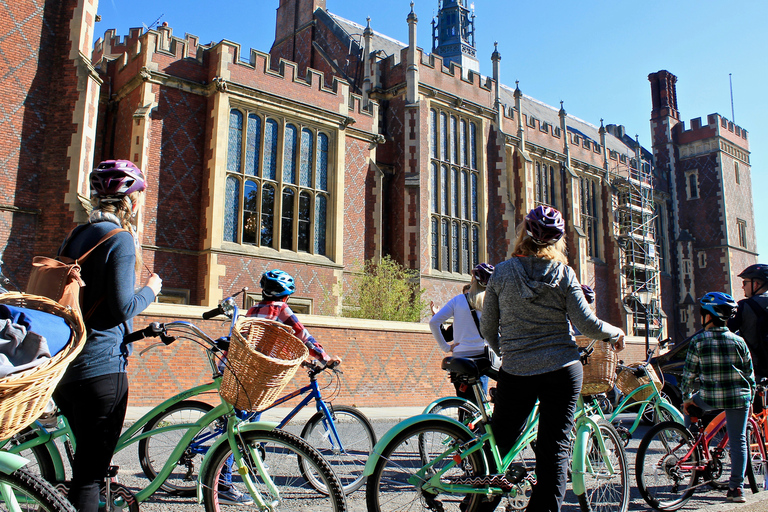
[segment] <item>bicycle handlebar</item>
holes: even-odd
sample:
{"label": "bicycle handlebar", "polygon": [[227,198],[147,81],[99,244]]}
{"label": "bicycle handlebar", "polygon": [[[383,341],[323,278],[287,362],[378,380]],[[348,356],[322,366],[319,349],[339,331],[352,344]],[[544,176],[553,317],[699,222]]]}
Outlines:
{"label": "bicycle handlebar", "polygon": [[217,316],[224,313],[223,309],[222,309],[221,305],[220,305],[215,308],[209,311],[203,313],[202,316],[203,319],[208,320]]}

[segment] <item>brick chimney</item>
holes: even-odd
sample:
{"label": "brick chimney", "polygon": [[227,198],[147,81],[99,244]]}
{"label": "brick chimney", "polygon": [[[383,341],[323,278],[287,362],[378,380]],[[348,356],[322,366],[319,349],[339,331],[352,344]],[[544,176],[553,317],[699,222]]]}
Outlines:
{"label": "brick chimney", "polygon": [[308,61],[312,53],[312,48],[314,13],[317,8],[326,9],[326,0],[281,0],[277,12],[275,38],[270,54],[272,55],[274,66],[282,58],[298,63],[303,70],[312,63]]}
{"label": "brick chimney", "polygon": [[677,106],[676,85],[677,77],[666,70],[662,70],[648,75],[648,79],[651,84],[652,106],[652,110],[651,119],[656,119],[660,117],[671,117],[679,121],[679,112]]}

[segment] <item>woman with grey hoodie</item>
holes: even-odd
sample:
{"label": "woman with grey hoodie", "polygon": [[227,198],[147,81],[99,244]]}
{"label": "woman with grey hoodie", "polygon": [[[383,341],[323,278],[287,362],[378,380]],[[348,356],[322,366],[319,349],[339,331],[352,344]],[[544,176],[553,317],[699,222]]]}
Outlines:
{"label": "woman with grey hoodie", "polygon": [[573,269],[568,266],[564,236],[564,222],[559,210],[540,205],[529,212],[517,237],[512,258],[497,265],[486,289],[484,311],[481,320],[481,331],[488,343],[502,358],[502,366],[498,380],[492,425],[502,457],[507,453],[521,432],[535,403],[539,400],[539,421],[536,456],[536,482],[526,511],[559,511],[564,497],[570,447],[569,433],[573,427],[576,404],[582,386],[583,371],[571,323],[584,335],[596,339],[616,338],[615,349],[622,350],[624,346],[624,331],[598,319],[591,310]]}

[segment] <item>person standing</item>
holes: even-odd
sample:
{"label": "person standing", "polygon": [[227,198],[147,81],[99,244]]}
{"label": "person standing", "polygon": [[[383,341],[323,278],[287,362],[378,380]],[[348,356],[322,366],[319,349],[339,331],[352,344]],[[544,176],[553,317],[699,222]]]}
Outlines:
{"label": "person standing", "polygon": [[737,305],[732,296],[719,292],[709,292],[700,301],[700,313],[703,330],[692,337],[688,348],[681,385],[683,396],[683,407],[686,415],[692,415],[694,405],[704,410],[721,409],[725,410],[731,462],[731,472],[726,497],[728,501],[742,503],[746,501],[742,490],[747,461],[746,429],[749,410],[756,388],[750,352],[744,340],[727,329],[726,323],[736,311]]}
{"label": "person standing", "polygon": [[[429,323],[433,335],[443,352],[449,352],[455,357],[480,357],[486,355],[486,342],[481,333],[479,321],[482,315],[486,285],[494,270],[493,266],[486,263],[480,263],[473,269],[468,291],[454,297],[444,306],[434,314]],[[462,384],[454,382],[457,396],[467,399],[475,403],[480,407],[472,389]],[[453,341],[447,342],[441,326],[453,317]],[[483,385],[483,389],[487,394],[488,377],[484,375],[481,379]]]}
{"label": "person standing", "polygon": [[768,264],[754,264],[743,270],[739,275],[742,280],[742,286],[746,298],[738,302],[738,307],[736,313],[727,323],[728,328],[743,338],[749,348],[757,381],[768,377],[768,326]]}
{"label": "person standing", "polygon": [[575,410],[583,379],[583,371],[577,346],[570,326],[571,322],[584,335],[594,339],[615,338],[615,349],[622,350],[624,346],[624,331],[598,319],[591,310],[573,269],[568,266],[564,236],[565,226],[560,212],[548,206],[538,206],[527,214],[519,232],[511,258],[497,265],[486,289],[481,331],[492,348],[501,354],[502,364],[496,390],[496,399],[492,423],[501,455],[506,455],[523,429],[529,414],[538,400],[540,405],[536,457],[536,484],[532,491],[527,511],[560,511],[564,497],[570,450],[570,434],[574,424]]}
{"label": "person standing", "polygon": [[133,224],[146,184],[142,171],[128,160],[108,160],[100,163],[90,175],[93,208],[87,224],[76,227],[58,251],[61,255],[76,259],[98,244],[100,240],[114,230],[123,229],[99,245],[81,266],[81,275],[86,285],[82,291],[82,309],[88,337],[82,351],[68,367],[52,398],[68,420],[77,443],[72,466],[72,481],[68,497],[78,512],[97,512],[99,505],[99,487],[104,481],[124,422],[128,398],[127,362],[132,347],[123,343],[123,337],[132,330],[132,319],[149,305],[161,290],[162,279],[152,272],[142,287],[135,291],[136,272],[143,268],[137,232]]}

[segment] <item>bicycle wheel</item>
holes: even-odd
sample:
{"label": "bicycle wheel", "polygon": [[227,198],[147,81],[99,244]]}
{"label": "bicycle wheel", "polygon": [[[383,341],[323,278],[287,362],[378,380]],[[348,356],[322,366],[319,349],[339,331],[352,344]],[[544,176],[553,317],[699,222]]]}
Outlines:
{"label": "bicycle wheel", "polygon": [[721,426],[715,431],[709,443],[710,451],[712,459],[716,462],[710,464],[709,485],[712,489],[729,490],[729,484],[731,468],[730,448],[728,442],[720,449],[718,447],[727,436],[727,427],[724,421]]}
{"label": "bicycle wheel", "polygon": [[[302,439],[281,430],[263,431],[252,430],[237,434],[237,440],[245,458],[245,465],[240,468],[236,462],[230,462],[231,451],[229,443],[223,443],[212,453],[205,474],[201,476],[203,480],[203,498],[206,512],[259,510],[247,493],[241,474],[249,475],[261,497],[267,504],[274,503],[281,512],[301,511],[324,512],[345,512],[346,501],[339,481],[327,461],[323,459],[319,452]],[[330,489],[330,495],[319,492],[303,478],[299,470],[299,459],[305,459],[304,465],[326,489]],[[278,492],[274,495],[254,466],[253,457],[259,456]],[[239,496],[246,493],[240,500],[232,500],[232,496]],[[227,474],[231,474],[231,482],[228,481]]]}
{"label": "bicycle wheel", "polygon": [[695,440],[692,434],[683,426],[675,422],[662,422],[651,428],[642,439],[638,447],[635,472],[639,491],[644,500],[653,508],[663,511],[672,511],[681,508],[691,498],[699,478],[699,473],[696,468],[700,465],[701,458],[699,445],[694,446]]}
{"label": "bicycle wheel", "polygon": [[[598,440],[594,432],[588,437],[585,452],[587,458],[583,475],[585,494],[578,497],[582,512],[626,512],[629,505],[629,469],[623,442],[619,434],[613,426],[605,420],[600,420],[598,424],[599,432],[605,444],[606,454],[602,454]],[[613,474],[608,471],[608,462],[613,467]],[[575,473],[573,479],[580,478]]]}
{"label": "bicycle wheel", "polygon": [[[366,416],[354,407],[344,406],[328,407],[342,446],[338,446],[335,440],[329,424],[322,412],[318,412],[309,419],[300,436],[320,452],[329,463],[341,482],[344,493],[349,494],[360,488],[364,482],[363,470],[369,455],[376,443],[376,437],[372,426]],[[315,474],[307,468],[304,459],[300,459],[302,475],[320,492],[327,493],[327,489],[315,478]]]}
{"label": "bicycle wheel", "polygon": [[56,478],[53,460],[48,450],[47,446],[42,445],[19,451],[12,448],[37,437],[37,430],[27,427],[11,438],[8,445],[6,445],[5,450],[23,457],[29,461],[24,467],[25,471],[31,474],[39,477],[49,482],[55,482]]}
{"label": "bicycle wheel", "polygon": [[[224,425],[218,420],[202,430],[190,444],[177,462],[171,473],[161,486],[163,490],[182,496],[195,496],[196,490],[197,472],[208,449],[224,429]],[[143,439],[138,443],[138,454],[141,467],[148,479],[152,482],[162,470],[171,454],[187,431],[185,428],[156,434]],[[200,401],[186,400],[175,404],[153,418],[145,425],[143,432],[149,432],[158,428],[175,424],[194,423],[214,408],[210,405]]]}
{"label": "bicycle wheel", "polygon": [[[430,463],[434,463],[431,474],[440,470],[453,461],[452,456],[460,445],[472,439],[471,435],[461,428],[447,421],[433,420],[426,420],[414,424],[405,429],[383,448],[381,455],[366,485],[366,499],[369,512],[384,512],[426,510],[441,510],[445,512],[472,511],[482,501],[483,496],[479,494],[458,495],[442,494],[435,494],[409,482],[423,466],[422,457],[426,456]],[[483,476],[485,472],[485,465],[480,451],[472,454],[441,477],[442,482],[456,483]],[[439,455],[444,455],[440,461],[434,461]]]}
{"label": "bicycle wheel", "polygon": [[64,498],[47,482],[21,468],[9,474],[0,473],[0,510],[15,512],[37,511],[52,512],[76,512],[73,506]]}
{"label": "bicycle wheel", "polygon": [[440,401],[439,403],[435,405],[425,413],[430,414],[438,414],[449,417],[463,424],[468,425],[474,420],[481,417],[481,412],[475,403],[461,398],[457,397]]}
{"label": "bicycle wheel", "polygon": [[765,466],[766,462],[760,447],[764,445],[760,432],[755,429],[752,424],[748,423],[746,436],[747,440],[748,454],[746,472],[747,481],[753,494],[758,493],[760,489],[758,478],[764,479],[759,482],[765,481]]}

